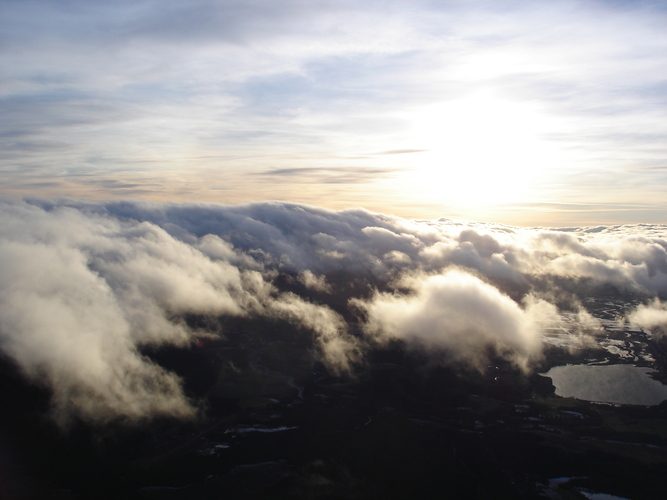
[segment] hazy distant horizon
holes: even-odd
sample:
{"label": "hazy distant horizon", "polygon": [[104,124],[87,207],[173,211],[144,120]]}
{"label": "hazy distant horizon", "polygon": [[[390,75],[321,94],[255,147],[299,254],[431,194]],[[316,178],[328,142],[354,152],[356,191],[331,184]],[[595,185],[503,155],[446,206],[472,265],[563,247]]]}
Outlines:
{"label": "hazy distant horizon", "polygon": [[[201,206],[239,208],[263,204],[296,205],[335,212],[361,210],[402,219],[417,221],[437,221],[446,220],[463,224],[487,224],[529,229],[573,230],[604,226],[637,226],[641,225],[658,226],[667,226],[667,222],[644,220],[634,220],[627,213],[617,218],[602,216],[595,218],[590,211],[585,211],[585,218],[574,216],[569,218],[562,214],[571,212],[554,210],[553,218],[541,213],[534,215],[529,208],[522,209],[504,207],[477,219],[457,217],[457,212],[441,212],[431,207],[425,207],[421,205],[388,207],[384,210],[370,208],[366,206],[340,203],[326,204],[305,202],[292,199],[255,199],[227,202],[204,199],[192,199],[188,198],[175,200],[165,199],[159,196],[153,198],[131,197],[76,197],[64,195],[58,196],[33,195],[19,196],[0,195],[0,201],[56,204],[116,204],[120,203],[174,206]],[[576,214],[584,210],[570,209]],[[622,209],[612,213],[623,213]],[[512,212],[511,216],[506,216],[506,212]],[[594,213],[606,212],[598,210]]]}

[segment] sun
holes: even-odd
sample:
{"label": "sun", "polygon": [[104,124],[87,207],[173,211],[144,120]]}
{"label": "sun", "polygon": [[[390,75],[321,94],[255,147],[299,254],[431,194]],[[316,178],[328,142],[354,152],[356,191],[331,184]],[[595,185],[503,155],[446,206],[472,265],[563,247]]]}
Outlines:
{"label": "sun", "polygon": [[442,198],[469,206],[487,206],[515,201],[531,196],[530,187],[541,182],[544,173],[558,166],[561,156],[553,143],[545,139],[546,135],[554,130],[553,120],[533,102],[514,102],[499,98],[493,91],[479,91],[461,98],[414,110],[409,118],[411,122],[411,140],[427,151],[416,164],[418,189],[425,197]]}

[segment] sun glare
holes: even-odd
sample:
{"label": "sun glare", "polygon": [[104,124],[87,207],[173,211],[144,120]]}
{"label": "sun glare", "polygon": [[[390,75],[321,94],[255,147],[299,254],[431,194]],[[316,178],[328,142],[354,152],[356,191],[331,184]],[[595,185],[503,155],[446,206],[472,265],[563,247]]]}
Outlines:
{"label": "sun glare", "polygon": [[412,125],[412,139],[428,152],[421,156],[418,168],[421,174],[418,189],[426,196],[437,198],[445,197],[470,206],[484,206],[511,200],[515,201],[529,196],[529,185],[540,180],[540,171],[547,167],[553,166],[557,159],[555,148],[542,138],[542,134],[549,131],[550,120],[533,103],[516,103],[498,98],[492,91],[473,93],[463,98],[416,110],[410,118]]}

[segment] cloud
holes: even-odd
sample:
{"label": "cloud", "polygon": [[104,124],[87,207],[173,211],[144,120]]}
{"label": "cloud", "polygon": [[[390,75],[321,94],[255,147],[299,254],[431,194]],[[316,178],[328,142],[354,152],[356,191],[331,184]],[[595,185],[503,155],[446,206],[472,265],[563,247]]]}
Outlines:
{"label": "cloud", "polygon": [[256,270],[258,263],[212,235],[201,238],[193,245],[177,240],[155,224],[107,217],[62,207],[48,211],[22,203],[7,201],[0,204],[0,347],[14,360],[28,377],[52,388],[54,414],[62,424],[75,415],[98,423],[118,418],[132,420],[162,414],[185,418],[194,415],[195,409],[185,396],[179,378],[139,354],[140,346],[170,344],[186,347],[198,333],[190,329],[181,318],[187,313],[215,316],[223,315],[280,317],[299,324],[314,332],[326,359],[335,368],[346,369],[354,350],[354,341],[345,335],[345,324],[336,313],[321,305],[310,304],[291,294],[281,294]]}
{"label": "cloud", "polygon": [[[2,273],[0,299],[0,343],[3,351],[14,359],[29,378],[46,383],[53,391],[53,405],[56,417],[63,424],[73,412],[102,422],[119,415],[131,419],[151,414],[166,414],[178,416],[190,416],[195,412],[184,396],[178,378],[141,357],[136,346],[135,336],[153,336],[158,332],[173,341],[181,340],[185,335],[183,328],[169,323],[163,315],[155,316],[155,305],[143,297],[128,311],[123,310],[123,304],[115,297],[110,285],[88,268],[85,256],[68,246],[39,241],[39,237],[12,241],[5,237],[0,244]],[[141,322],[146,329],[134,326],[132,322]],[[140,309],[147,303],[149,310]],[[24,222],[35,222],[29,217]],[[3,218],[8,215],[3,209]]]}
{"label": "cloud", "polygon": [[331,293],[332,289],[330,285],[326,282],[326,277],[322,275],[318,276],[314,274],[309,270],[306,270],[299,273],[298,280],[308,288],[317,291],[325,293]]}
{"label": "cloud", "polygon": [[72,200],[51,200],[33,199],[31,203],[49,210],[60,206],[113,218],[127,218],[156,225],[181,242],[201,246],[205,238],[214,238],[243,254],[250,255],[259,262],[297,273],[308,269],[315,274],[331,273],[342,270],[369,275],[382,280],[395,278],[396,265],[435,273],[453,265],[472,270],[497,285],[526,291],[536,280],[551,276],[574,280],[585,279],[613,285],[647,295],[667,292],[667,229],[661,225],[631,225],[584,227],[560,231],[448,220],[410,220],[360,209],[336,211],[301,204],[272,202],[241,205],[190,204],[157,204],[144,202],[116,201],[97,203]]}
{"label": "cloud", "polygon": [[[211,333],[190,329],[183,318],[188,315],[275,318],[293,323],[302,334],[310,336],[322,359],[333,371],[347,372],[363,360],[364,351],[392,337],[437,359],[483,367],[489,355],[501,355],[526,370],[541,356],[543,328],[558,322],[556,305],[568,313],[568,328],[587,333],[600,327],[581,304],[599,287],[610,287],[647,301],[667,294],[667,227],[658,225],[595,226],[558,231],[449,220],[409,220],[359,209],[337,211],[290,203],[267,202],[244,205],[184,204],[119,201],[96,202],[68,199],[34,199],[0,202],[0,349],[17,363],[26,376],[52,389],[54,414],[63,423],[74,416],[99,423],[115,419],[135,420],[165,414],[188,418],[196,413],[177,376],[142,356],[141,347],[168,344],[187,348],[197,336]],[[659,325],[665,313],[660,302],[638,309],[630,320],[642,325]],[[364,314],[357,324],[349,322],[360,309]],[[301,283],[304,287],[280,288],[285,283]]]}
{"label": "cloud", "polygon": [[273,182],[307,183],[338,184],[350,184],[367,183],[375,181],[379,178],[389,176],[396,173],[396,169],[392,169],[372,167],[324,167],[320,168],[288,168],[268,170],[256,173],[256,175],[269,178]]}
{"label": "cloud", "polygon": [[650,329],[662,335],[667,334],[667,305],[658,299],[656,299],[647,305],[641,305],[631,312],[626,316],[627,320],[640,327]]}
{"label": "cloud", "polygon": [[285,294],[278,300],[273,300],[269,302],[270,311],[282,318],[293,320],[297,323],[313,330],[317,333],[317,340],[324,355],[324,359],[335,372],[349,372],[351,364],[360,360],[360,346],[358,341],[353,337],[344,334],[346,326],[343,320],[339,315],[327,308],[306,302],[293,294]]}
{"label": "cloud", "polygon": [[399,150],[390,150],[377,153],[373,153],[376,155],[388,155],[407,154],[418,153],[422,152],[426,152],[429,150],[419,149],[403,149]]}
{"label": "cloud", "polygon": [[366,312],[367,319],[364,325],[365,331],[381,342],[390,339],[404,340],[408,345],[441,354],[448,360],[463,361],[480,369],[485,369],[490,354],[506,356],[523,369],[527,369],[531,363],[540,357],[542,348],[542,331],[537,321],[556,320],[558,316],[554,306],[543,301],[528,299],[524,309],[496,288],[465,272],[455,269],[439,275],[405,275],[397,285],[409,288],[410,294],[378,293],[368,301],[356,300],[355,304]]}

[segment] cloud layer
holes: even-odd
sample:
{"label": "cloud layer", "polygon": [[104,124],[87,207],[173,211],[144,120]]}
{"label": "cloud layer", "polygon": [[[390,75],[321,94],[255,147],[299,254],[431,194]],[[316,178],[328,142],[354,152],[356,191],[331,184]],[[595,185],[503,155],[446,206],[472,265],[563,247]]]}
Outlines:
{"label": "cloud layer", "polygon": [[[557,231],[445,220],[408,220],[358,209],[337,212],[310,206],[284,203],[263,203],[239,206],[33,199],[25,202],[5,200],[0,203],[0,349],[16,362],[26,376],[52,389],[54,414],[62,423],[73,416],[101,422],[120,418],[134,420],[165,413],[185,418],[196,414],[177,377],[141,354],[141,346],[169,344],[186,348],[197,336],[211,333],[189,329],[183,315],[269,317],[290,321],[310,333],[325,362],[334,370],[346,370],[360,359],[364,350],[392,338],[439,358],[483,368],[487,355],[502,355],[524,369],[541,356],[543,326],[559,322],[557,307],[574,312],[581,329],[589,329],[594,322],[580,305],[589,293],[605,286],[647,301],[630,319],[647,328],[665,325],[663,304],[649,300],[667,296],[667,227],[642,225],[579,228]],[[284,274],[301,287],[281,291],[275,279]]]}
{"label": "cloud layer", "polygon": [[54,390],[53,402],[56,415],[62,422],[72,413],[98,421],[119,417],[134,419],[156,414],[167,414],[185,417],[194,414],[194,409],[185,397],[177,377],[156,365],[139,353],[139,346],[167,344],[185,346],[199,333],[188,328],[182,318],[185,313],[213,316],[228,315],[277,317],[302,324],[315,333],[327,360],[335,367],[345,367],[354,349],[353,341],[344,337],[345,326],[337,314],[325,307],[305,302],[293,294],[280,294],[254,268],[259,267],[252,258],[235,252],[229,244],[211,235],[198,239],[196,246],[184,243],[152,223],[87,214],[72,208],[59,208],[48,211],[21,203],[1,203],[0,278],[0,347],[16,361],[28,377],[43,382]]}

